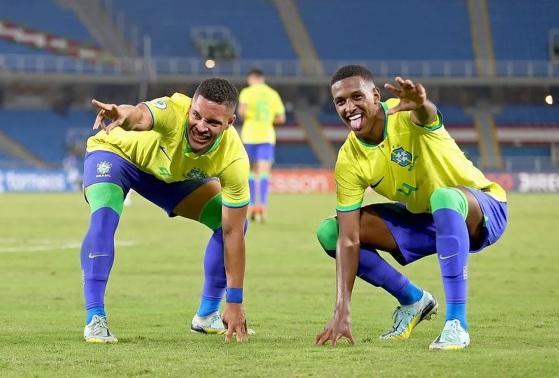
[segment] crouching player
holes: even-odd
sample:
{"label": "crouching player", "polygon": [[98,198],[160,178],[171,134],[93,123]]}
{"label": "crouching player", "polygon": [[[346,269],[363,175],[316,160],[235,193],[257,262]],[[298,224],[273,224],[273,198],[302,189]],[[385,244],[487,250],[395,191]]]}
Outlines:
{"label": "crouching player", "polygon": [[[191,323],[191,329],[198,332],[226,334],[226,339],[230,340],[235,332],[237,341],[245,341],[247,337],[245,315],[242,305],[245,262],[245,226],[249,192],[248,184],[249,162],[241,141],[233,126],[239,91],[225,79],[212,78],[201,82],[192,99],[180,93],[139,104],[135,106],[106,104],[93,100],[99,111],[93,127],[102,130],[88,140],[84,168],[84,192],[91,211],[90,225],[81,247],[81,266],[83,273],[86,320],[84,337],[87,342],[102,343],[116,343],[118,338],[109,330],[104,304],[105,291],[114,258],[114,236],[123,208],[123,201],[128,191],[132,189],[162,209],[170,216],[180,216],[195,220],[209,227],[213,232],[206,249],[204,261],[205,279],[200,306]],[[219,314],[219,304],[225,292],[226,300],[223,315]]]}
{"label": "crouching player", "polygon": [[[349,65],[339,69],[330,81],[336,112],[351,130],[339,153],[335,170],[337,189],[337,217],[324,220],[318,228],[318,239],[328,254],[336,259],[337,295],[333,318],[316,338],[316,343],[322,345],[330,340],[334,345],[343,336],[353,343],[350,315],[351,295],[356,275],[371,285],[383,288],[400,303],[395,312],[393,327],[379,338],[384,339],[406,340],[418,323],[436,313],[438,304],[434,296],[413,283],[384,260],[376,250],[388,251],[403,266],[436,252],[440,266],[446,301],[446,319],[442,332],[430,345],[430,349],[448,350],[464,348],[470,344],[466,314],[468,265],[469,253],[481,250],[497,241],[504,231],[507,221],[506,193],[499,185],[488,180],[465,156],[444,128],[441,115],[429,100],[423,85],[396,77],[396,87],[387,83],[384,87],[398,97],[381,103],[379,90],[374,84],[372,74],[363,66]],[[377,204],[361,207],[364,192],[367,187],[398,203]]]}

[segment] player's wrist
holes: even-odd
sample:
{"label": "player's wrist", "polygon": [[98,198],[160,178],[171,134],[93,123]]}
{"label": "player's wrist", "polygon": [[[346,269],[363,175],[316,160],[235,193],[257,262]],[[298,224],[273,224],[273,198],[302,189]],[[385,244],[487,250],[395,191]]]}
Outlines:
{"label": "player's wrist", "polygon": [[243,288],[231,288],[227,287],[226,290],[226,303],[242,304],[243,300]]}

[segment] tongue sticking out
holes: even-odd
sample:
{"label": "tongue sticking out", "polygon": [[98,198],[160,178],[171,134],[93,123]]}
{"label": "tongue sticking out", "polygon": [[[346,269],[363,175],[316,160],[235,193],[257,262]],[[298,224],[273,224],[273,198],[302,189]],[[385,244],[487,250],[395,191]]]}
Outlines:
{"label": "tongue sticking out", "polygon": [[354,119],[351,119],[350,121],[350,125],[353,130],[359,131],[361,128],[361,123],[362,117],[358,117]]}

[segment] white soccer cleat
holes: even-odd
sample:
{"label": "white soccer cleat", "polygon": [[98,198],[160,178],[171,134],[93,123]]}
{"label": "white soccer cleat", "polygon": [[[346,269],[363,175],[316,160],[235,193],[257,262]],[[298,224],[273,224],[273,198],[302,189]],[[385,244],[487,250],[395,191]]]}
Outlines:
{"label": "white soccer cleat", "polygon": [[207,334],[219,334],[217,335],[225,334],[226,330],[220,315],[219,310],[204,317],[201,317],[195,314],[191,322],[191,331],[193,332]]}
{"label": "white soccer cleat", "polygon": [[84,338],[86,342],[91,343],[117,343],[118,341],[116,337],[109,331],[107,319],[105,316],[94,315],[90,323],[85,326],[84,331]]}
{"label": "white soccer cleat", "polygon": [[462,349],[466,347],[470,344],[470,337],[468,332],[462,328],[459,320],[455,319],[451,320],[447,320],[440,336],[431,343],[429,347],[430,350],[455,350]]}
{"label": "white soccer cleat", "polygon": [[[191,322],[191,332],[206,334],[214,334],[221,335],[225,334],[227,330],[221,318],[221,314],[217,311],[204,317],[201,317],[195,314]],[[256,333],[253,329],[249,328],[247,330],[248,335],[253,335]]]}
{"label": "white soccer cleat", "polygon": [[413,329],[424,319],[431,319],[432,315],[436,314],[439,305],[433,295],[426,291],[423,291],[423,295],[419,301],[410,305],[404,305],[398,306],[394,312],[394,322],[393,327],[391,330],[380,336],[380,339],[385,340],[393,339],[394,340],[404,340],[408,339]]}

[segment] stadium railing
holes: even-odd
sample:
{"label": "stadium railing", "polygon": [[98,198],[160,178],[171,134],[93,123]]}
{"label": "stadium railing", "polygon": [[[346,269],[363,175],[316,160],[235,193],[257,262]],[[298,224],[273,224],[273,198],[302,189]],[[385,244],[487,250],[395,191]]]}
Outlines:
{"label": "stadium railing", "polygon": [[[32,55],[0,54],[0,74],[4,75],[12,73],[17,74],[27,73],[32,74],[118,75],[122,74],[145,75],[206,75],[210,73],[229,76],[243,76],[253,67],[259,67],[265,71],[269,77],[302,77],[310,75],[304,73],[300,60],[255,60],[245,59],[230,61],[220,61],[211,69],[206,67],[203,60],[196,58],[166,57],[120,58],[101,62],[97,62],[56,55]],[[413,77],[470,78],[478,77],[475,61],[448,60],[421,60],[417,61],[387,60],[362,61],[330,60],[323,60],[324,75],[330,76],[339,66],[351,63],[363,64],[371,69],[378,76],[386,76],[403,75]],[[528,61],[510,60],[510,61],[495,61],[495,77],[559,78],[559,62],[545,61]]]}

